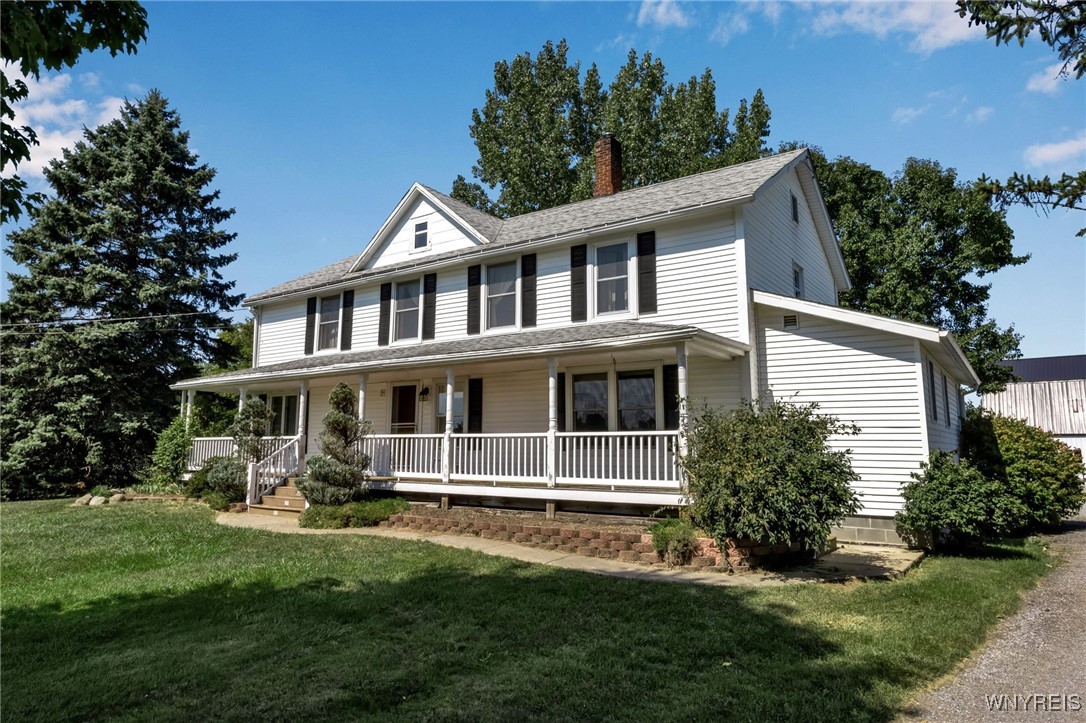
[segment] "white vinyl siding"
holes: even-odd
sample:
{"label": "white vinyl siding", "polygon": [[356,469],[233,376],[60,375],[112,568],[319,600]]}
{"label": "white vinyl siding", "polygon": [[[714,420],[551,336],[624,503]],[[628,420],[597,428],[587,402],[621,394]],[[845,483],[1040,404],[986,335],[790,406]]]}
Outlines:
{"label": "white vinyl siding", "polygon": [[[953,380],[940,365],[923,354],[925,418],[928,430],[929,447],[933,450],[937,449],[953,453],[958,452],[961,426],[958,389]],[[933,399],[937,410],[937,419],[932,419],[931,406]],[[933,361],[930,368],[934,370],[934,380],[929,378],[928,361]],[[945,400],[943,392],[944,378],[947,390]],[[934,396],[930,387],[934,381]],[[949,416],[946,412],[949,405]]]}
{"label": "white vinyl siding", "polygon": [[736,267],[734,214],[729,211],[708,218],[656,227],[657,296],[658,313],[640,316],[643,321],[695,326],[730,339],[738,339],[740,326],[738,277]]}
{"label": "white vinyl siding", "polygon": [[[766,187],[760,190],[754,202],[744,207],[743,213],[748,282],[752,288],[788,296],[794,296],[793,268],[795,264],[803,269],[803,299],[836,305],[837,297],[833,278],[797,175],[794,171],[779,178]],[[799,223],[792,220],[792,194],[798,199]]]}
{"label": "white vinyl siding", "polygon": [[[688,359],[688,386],[689,412],[693,415],[702,404],[707,404],[712,407],[729,410],[735,408],[742,397],[741,384],[742,365],[746,363],[746,359],[735,359],[724,361],[709,357],[692,355]],[[663,362],[671,364],[674,360]]]}
{"label": "white vinyl siding", "polygon": [[548,378],[546,370],[483,376],[483,404],[482,429],[484,433],[527,433],[548,431]]}
{"label": "white vinyl siding", "polygon": [[260,330],[257,348],[257,357],[260,365],[274,364],[293,360],[305,356],[306,309],[306,299],[302,298],[265,306],[261,309],[260,320]]}
{"label": "white vinyl siding", "polygon": [[916,345],[912,338],[800,314],[798,329],[783,331],[783,311],[759,306],[757,312],[761,388],[768,390],[774,400],[819,404],[821,413],[836,416],[840,421],[857,425],[862,430],[858,436],[843,435],[830,441],[833,449],[852,450],[851,461],[861,480],[853,486],[861,495],[861,514],[889,517],[901,508],[900,490],[927,457],[921,420],[924,409],[917,374]]}
{"label": "white vinyl siding", "polygon": [[[380,268],[450,251],[477,246],[478,242],[455,224],[443,213],[438,211],[425,199],[419,198],[391,230],[388,239],[373,259],[367,264],[367,268]],[[426,236],[429,244],[421,249],[415,249],[416,224],[426,223]]]}

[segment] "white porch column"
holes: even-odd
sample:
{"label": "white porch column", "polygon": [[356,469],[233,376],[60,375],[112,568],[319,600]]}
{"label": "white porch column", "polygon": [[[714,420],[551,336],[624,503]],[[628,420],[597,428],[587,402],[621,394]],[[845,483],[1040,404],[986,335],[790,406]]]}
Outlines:
{"label": "white porch column", "polygon": [[183,404],[182,406],[184,418],[184,423],[186,432],[189,431],[191,424],[191,419],[195,396],[196,391],[191,389],[185,391]]}
{"label": "white porch column", "polygon": [[547,480],[548,486],[552,487],[556,486],[557,464],[557,431],[558,427],[557,412],[558,408],[557,391],[557,357],[549,357],[548,362],[548,428],[546,442],[546,458]]}
{"label": "white porch column", "polygon": [[239,402],[238,411],[240,412],[245,406],[247,390],[247,386],[239,386]]}
{"label": "white porch column", "polygon": [[306,467],[305,458],[307,443],[308,391],[308,383],[304,380],[300,383],[299,392],[298,419],[299,450],[298,461],[299,474],[304,475]]}
{"label": "white porch column", "polygon": [[443,431],[442,452],[442,481],[448,484],[451,480],[452,438],[454,419],[455,375],[453,367],[448,367],[446,373],[445,427]]}
{"label": "white porch column", "polygon": [[358,412],[359,419],[365,419],[365,404],[367,387],[368,375],[364,373],[359,376]]}
{"label": "white porch column", "polygon": [[687,417],[688,379],[687,355],[686,342],[681,342],[676,346],[677,368],[677,375],[679,402],[678,410],[679,418],[679,451],[681,455],[685,455],[687,450],[687,443],[686,438],[688,421]]}

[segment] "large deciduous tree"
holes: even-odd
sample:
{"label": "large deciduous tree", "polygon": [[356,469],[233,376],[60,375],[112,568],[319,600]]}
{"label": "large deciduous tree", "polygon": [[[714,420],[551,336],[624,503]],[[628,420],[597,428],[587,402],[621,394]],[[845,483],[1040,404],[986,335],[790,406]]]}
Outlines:
{"label": "large deciduous tree", "polygon": [[[988,38],[994,39],[997,45],[1016,42],[1024,46],[1027,37],[1035,32],[1040,39],[1055,50],[1063,64],[1060,74],[1080,79],[1086,72],[1086,2],[1059,0],[957,0],[957,13],[974,25],[983,27]],[[1017,204],[1046,211],[1062,208],[1086,211],[1086,171],[1081,171],[1065,172],[1055,179],[1048,176],[1037,178],[1016,172],[1004,182],[982,176],[981,188],[1002,206]],[[1086,236],[1086,228],[1081,228],[1076,236]]]}
{"label": "large deciduous tree", "polygon": [[134,53],[139,42],[144,41],[147,28],[145,9],[137,2],[118,0],[110,2],[47,2],[20,0],[6,0],[0,4],[0,27],[4,28],[0,54],[4,66],[0,75],[0,138],[2,142],[2,202],[0,206],[0,221],[5,222],[19,218],[24,210],[42,199],[39,194],[25,194],[26,182],[17,175],[7,175],[9,164],[13,169],[30,158],[30,148],[38,143],[34,130],[28,126],[16,126],[11,123],[15,118],[13,104],[28,99],[28,88],[22,78],[8,78],[8,65],[17,67],[24,77],[38,78],[43,68],[54,71],[73,66],[82,52],[105,48],[115,57],[119,52]]}
{"label": "large deciduous tree", "polygon": [[[663,62],[646,52],[642,57],[633,49],[609,86],[605,89],[595,64],[588,68],[581,81],[580,63],[569,63],[565,40],[556,45],[548,41],[534,58],[528,53],[495,64],[494,87],[487,91],[484,107],[474,110],[470,130],[480,155],[471,172],[480,184],[459,176],[453,183],[452,196],[489,213],[507,217],[590,198],[593,188],[594,164],[593,145],[602,133],[613,133],[623,147],[623,186],[629,188],[659,182],[767,155],[770,111],[759,89],[749,104],[741,100],[732,129],[728,110],[716,111],[716,86],[710,70],[679,85],[669,84]],[[487,189],[498,193],[492,201]]]}
{"label": "large deciduous tree", "polygon": [[835,224],[853,288],[840,296],[843,306],[952,330],[982,381],[980,392],[1000,390],[1011,378],[1011,370],[998,364],[1001,359],[1018,357],[1020,337],[1011,326],[1002,330],[987,314],[990,286],[977,280],[1004,267],[1025,263],[1029,256],[1015,256],[1012,247],[1013,234],[1002,211],[993,208],[979,183],[959,182],[956,172],[930,160],[908,159],[899,173],[891,177],[870,166],[845,156],[829,161],[819,150],[811,152],[827,205]]}
{"label": "large deciduous tree", "polygon": [[236,256],[217,252],[235,237],[220,227],[234,212],[218,206],[219,192],[207,189],[217,173],[191,152],[179,117],[161,94],[153,90],[144,100],[125,104],[119,119],[84,133],[84,139],[48,167],[45,175],[56,196],[30,212],[31,226],[11,234],[9,256],[27,272],[10,274],[10,295],[2,307],[2,368],[4,383],[0,419],[3,489],[8,496],[37,496],[61,493],[77,483],[125,485],[145,463],[156,433],[170,419],[176,399],[166,386],[179,376],[194,375],[200,363],[214,357],[220,342],[213,331],[229,324],[223,313],[241,301],[219,271]]}

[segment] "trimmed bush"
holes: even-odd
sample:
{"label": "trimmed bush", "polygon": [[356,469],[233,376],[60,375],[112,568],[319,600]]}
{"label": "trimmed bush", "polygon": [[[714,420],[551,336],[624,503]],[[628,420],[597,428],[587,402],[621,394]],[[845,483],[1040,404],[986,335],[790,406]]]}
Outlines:
{"label": "trimmed bush", "polygon": [[230,427],[230,431],[238,451],[239,458],[245,462],[259,462],[261,457],[261,441],[274,418],[274,414],[260,398],[250,396],[245,402],[243,408],[238,411]]}
{"label": "trimmed bush", "polygon": [[1007,491],[1021,503],[1022,515],[1015,527],[1022,532],[1060,524],[1064,518],[1075,515],[1084,503],[1083,476],[1086,472],[1082,459],[1076,451],[1046,432],[1023,421],[971,408],[962,429],[962,455],[989,479],[1002,481]]}
{"label": "trimmed bush", "polygon": [[247,483],[247,466],[235,457],[212,457],[207,460],[202,468],[191,475],[185,486],[187,496],[200,498],[211,503],[212,499],[219,501],[220,496],[225,502],[223,509],[231,502],[241,502],[245,500]]}
{"label": "trimmed bush", "polygon": [[209,507],[215,510],[224,511],[228,509],[231,503],[239,500],[232,500],[222,493],[213,491],[205,493],[202,499]]}
{"label": "trimmed bush", "polygon": [[770,544],[797,543],[807,550],[824,546],[832,526],[859,509],[858,499],[850,484],[859,478],[852,468],[847,452],[830,450],[827,442],[831,435],[857,434],[856,426],[841,424],[835,417],[818,414],[816,404],[800,405],[777,401],[762,410],[747,401],[728,413],[705,406],[694,417],[688,439],[688,453],[680,460],[688,479],[689,512],[692,523],[712,536],[724,550],[727,538],[752,539]]}
{"label": "trimmed bush", "polygon": [[653,548],[669,566],[686,565],[693,557],[697,547],[695,530],[689,522],[681,519],[667,519],[655,524],[650,528]]}
{"label": "trimmed bush", "polygon": [[338,529],[350,527],[364,527],[375,526],[380,522],[388,519],[391,515],[403,512],[411,507],[404,498],[394,497],[369,500],[340,505],[312,505],[302,513],[298,526],[317,529]]}
{"label": "trimmed bush", "polygon": [[952,455],[937,450],[932,453],[930,459],[903,489],[904,507],[895,517],[895,524],[899,535],[913,545],[930,548],[941,545],[976,543],[1006,535],[1017,528],[1026,510],[1020,501],[1009,492],[1002,481],[989,479],[966,461],[957,462]]}
{"label": "trimmed bush", "polygon": [[369,457],[360,451],[359,443],[368,431],[370,425],[356,415],[357,404],[356,398],[348,385],[340,382],[329,394],[330,410],[322,420],[323,428],[318,438],[321,454],[307,459],[307,475],[296,482],[298,489],[311,505],[340,505],[359,498],[366,490],[366,472],[370,463]]}

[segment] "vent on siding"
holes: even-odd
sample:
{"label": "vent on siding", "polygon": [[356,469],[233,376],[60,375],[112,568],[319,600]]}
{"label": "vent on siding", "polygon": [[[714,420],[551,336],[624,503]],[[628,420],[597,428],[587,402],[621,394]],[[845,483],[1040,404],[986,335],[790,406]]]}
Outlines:
{"label": "vent on siding", "polygon": [[799,328],[799,324],[798,315],[783,315],[783,329],[792,329]]}

